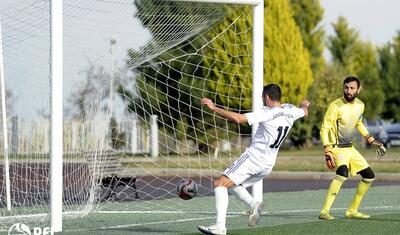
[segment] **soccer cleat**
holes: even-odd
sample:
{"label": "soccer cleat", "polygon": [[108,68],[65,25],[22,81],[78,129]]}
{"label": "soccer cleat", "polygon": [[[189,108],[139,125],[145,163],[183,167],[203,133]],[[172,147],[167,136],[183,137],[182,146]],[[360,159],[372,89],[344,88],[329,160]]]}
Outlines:
{"label": "soccer cleat", "polygon": [[198,226],[198,230],[204,234],[211,235],[226,235],[226,228],[220,228],[220,227],[216,225],[212,225],[208,227],[202,226]]}
{"label": "soccer cleat", "polygon": [[321,213],[318,218],[322,220],[332,220],[336,218],[334,217],[328,212],[324,213]]}
{"label": "soccer cleat", "polygon": [[353,212],[347,211],[346,210],[345,217],[345,218],[350,219],[366,219],[370,218],[370,215],[359,212],[351,213]]}
{"label": "soccer cleat", "polygon": [[264,204],[261,202],[257,202],[253,208],[252,209],[250,213],[249,220],[248,219],[248,224],[250,227],[254,227],[258,222],[260,218],[262,210],[263,210]]}

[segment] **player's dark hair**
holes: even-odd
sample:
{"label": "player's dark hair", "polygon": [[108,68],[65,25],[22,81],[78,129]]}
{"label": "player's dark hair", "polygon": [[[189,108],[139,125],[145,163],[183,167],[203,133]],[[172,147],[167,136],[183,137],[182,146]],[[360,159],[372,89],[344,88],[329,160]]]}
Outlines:
{"label": "player's dark hair", "polygon": [[360,85],[360,82],[358,78],[354,76],[349,76],[347,77],[346,77],[343,83],[344,86],[347,82],[348,83],[355,81],[357,84],[359,89]]}
{"label": "player's dark hair", "polygon": [[281,97],[281,91],[280,87],[276,84],[271,84],[264,86],[263,91],[263,96],[264,98],[267,94],[269,98],[274,101],[280,101]]}

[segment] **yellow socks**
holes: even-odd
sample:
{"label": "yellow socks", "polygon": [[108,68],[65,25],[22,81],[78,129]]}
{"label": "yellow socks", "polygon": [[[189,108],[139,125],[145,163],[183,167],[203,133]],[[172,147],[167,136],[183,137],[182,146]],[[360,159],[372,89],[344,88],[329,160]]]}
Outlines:
{"label": "yellow socks", "polygon": [[333,179],[329,187],[325,201],[322,208],[321,213],[328,213],[335,199],[335,198],[339,191],[343,183],[344,182],[348,179],[347,178],[339,175],[336,175],[335,179]]}
{"label": "yellow socks", "polygon": [[358,211],[358,208],[364,196],[368,190],[374,180],[375,179],[362,179],[358,185],[355,197],[354,198],[348,211],[354,213]]}

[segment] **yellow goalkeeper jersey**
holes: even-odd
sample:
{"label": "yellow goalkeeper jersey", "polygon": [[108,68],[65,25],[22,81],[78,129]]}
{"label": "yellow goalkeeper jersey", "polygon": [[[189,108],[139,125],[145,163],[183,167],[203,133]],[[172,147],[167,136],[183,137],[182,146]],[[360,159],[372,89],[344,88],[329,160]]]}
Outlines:
{"label": "yellow goalkeeper jersey", "polygon": [[325,114],[323,122],[320,130],[320,134],[323,145],[329,145],[343,147],[352,146],[352,140],[354,137],[354,132],[356,128],[363,137],[369,135],[369,133],[362,121],[362,117],[364,110],[364,103],[360,99],[356,98],[351,102],[347,102],[343,97],[331,102],[328,109]]}

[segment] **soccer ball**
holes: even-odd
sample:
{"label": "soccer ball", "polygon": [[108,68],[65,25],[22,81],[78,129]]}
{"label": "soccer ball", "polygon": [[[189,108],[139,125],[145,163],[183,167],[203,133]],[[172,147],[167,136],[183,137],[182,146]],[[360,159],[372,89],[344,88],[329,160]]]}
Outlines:
{"label": "soccer ball", "polygon": [[177,184],[177,195],[182,199],[187,200],[191,199],[197,195],[197,183],[190,178],[186,179],[187,178],[182,178]]}

